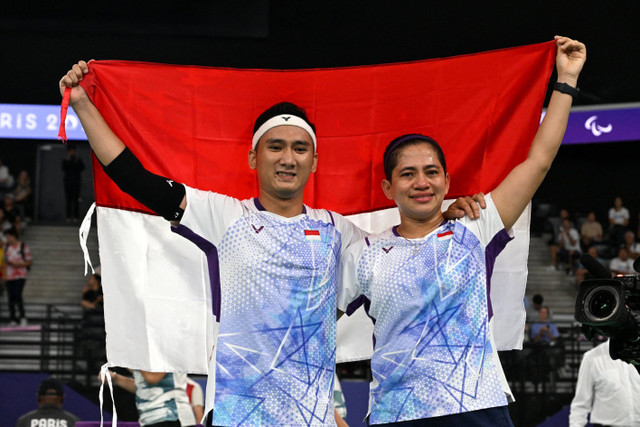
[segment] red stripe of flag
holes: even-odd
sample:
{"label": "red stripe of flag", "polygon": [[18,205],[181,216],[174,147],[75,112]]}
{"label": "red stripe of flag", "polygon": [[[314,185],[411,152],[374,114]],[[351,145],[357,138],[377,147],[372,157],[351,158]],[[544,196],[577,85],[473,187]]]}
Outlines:
{"label": "red stripe of flag", "polygon": [[[210,190],[242,199],[257,196],[258,190],[255,174],[246,164],[254,120],[263,110],[280,101],[291,101],[305,108],[318,130],[318,153],[320,166],[310,179],[305,191],[305,204],[349,214],[366,212],[393,206],[378,188],[383,177],[382,154],[389,140],[406,133],[422,133],[432,136],[443,145],[451,178],[449,197],[490,191],[525,157],[538,125],[548,82],[555,58],[555,42],[449,58],[387,65],[307,70],[244,70],[182,66],[120,61],[90,62],[90,72],[81,83],[112,129],[150,171],[203,190]],[[94,158],[94,181],[97,205],[149,212],[144,207],[117,188]]]}

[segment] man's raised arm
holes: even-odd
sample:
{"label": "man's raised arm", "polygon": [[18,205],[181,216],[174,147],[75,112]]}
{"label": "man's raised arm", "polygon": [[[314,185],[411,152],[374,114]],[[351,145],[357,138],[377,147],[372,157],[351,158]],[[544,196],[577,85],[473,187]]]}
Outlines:
{"label": "man's raised arm", "polygon": [[62,78],[59,83],[60,92],[62,96],[67,88],[71,88],[70,104],[80,120],[87,136],[91,147],[99,160],[105,168],[105,172],[118,186],[121,190],[127,193],[146,206],[166,219],[175,222],[179,221],[186,206],[186,199],[184,186],[160,176],[153,174],[146,170],[135,156],[127,149],[125,145],[111,130],[100,113],[79,83],[90,70],[90,65],[83,61],[79,61]]}

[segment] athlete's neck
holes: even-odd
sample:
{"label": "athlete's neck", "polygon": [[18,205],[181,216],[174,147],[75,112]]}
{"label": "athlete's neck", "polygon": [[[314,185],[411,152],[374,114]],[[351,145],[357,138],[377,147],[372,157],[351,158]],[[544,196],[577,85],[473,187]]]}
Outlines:
{"label": "athlete's neck", "polygon": [[421,219],[412,219],[401,214],[401,222],[396,231],[403,237],[409,239],[415,239],[422,238],[436,229],[441,225],[444,220],[444,215],[440,212],[429,219],[419,220]]}
{"label": "athlete's neck", "polygon": [[299,215],[303,212],[303,207],[302,196],[289,199],[277,199],[266,193],[262,192],[259,196],[258,199],[266,211],[271,212],[284,217],[290,218]]}

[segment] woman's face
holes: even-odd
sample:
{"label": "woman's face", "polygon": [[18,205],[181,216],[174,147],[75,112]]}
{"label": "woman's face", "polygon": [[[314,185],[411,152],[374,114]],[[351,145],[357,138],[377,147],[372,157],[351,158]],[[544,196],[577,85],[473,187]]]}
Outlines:
{"label": "woman's face", "polygon": [[437,153],[429,143],[421,143],[405,146],[398,156],[398,162],[391,174],[391,181],[384,180],[382,184],[383,190],[387,198],[395,201],[402,216],[415,220],[425,220],[441,213],[441,206],[449,188],[449,175],[445,173],[443,167],[439,161]]}

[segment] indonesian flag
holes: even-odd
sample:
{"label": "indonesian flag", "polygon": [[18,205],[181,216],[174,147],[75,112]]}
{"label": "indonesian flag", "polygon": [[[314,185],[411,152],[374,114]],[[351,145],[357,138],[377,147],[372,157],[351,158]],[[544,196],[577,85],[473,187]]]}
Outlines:
{"label": "indonesian flag", "polygon": [[[305,108],[317,127],[319,167],[306,186],[305,203],[312,207],[329,209],[347,215],[367,231],[379,231],[398,222],[397,211],[381,192],[380,183],[383,178],[382,154],[388,141],[405,133],[422,133],[437,139],[444,149],[451,180],[449,197],[492,191],[515,165],[524,160],[539,123],[544,98],[555,57],[555,42],[441,59],[371,66],[302,70],[245,70],[118,61],[91,61],[90,71],[81,84],[113,130],[150,171],[203,190],[209,190],[242,199],[258,196],[257,179],[247,164],[254,120],[263,110],[280,101],[290,101]],[[170,231],[169,224],[117,188],[94,158],[94,180],[104,292],[108,358],[111,364],[154,371],[206,372],[216,326],[212,321],[206,262],[197,246]],[[491,293],[497,344],[500,349],[520,348],[525,315],[522,303],[527,269],[529,216],[527,210],[514,229],[516,238],[498,259],[493,276]],[[339,361],[366,357],[372,344],[359,327],[354,330],[360,341],[338,351]],[[340,328],[339,337],[353,333]],[[308,239],[316,238],[310,229]]]}

